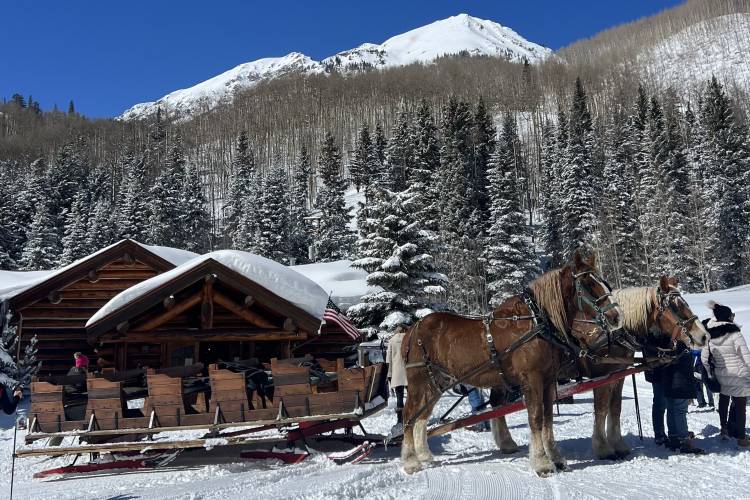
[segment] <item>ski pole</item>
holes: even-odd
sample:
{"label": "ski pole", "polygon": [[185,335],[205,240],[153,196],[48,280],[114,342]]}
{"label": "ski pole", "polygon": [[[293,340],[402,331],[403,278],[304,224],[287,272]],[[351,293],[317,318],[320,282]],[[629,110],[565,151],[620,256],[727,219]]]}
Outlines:
{"label": "ski pole", "polygon": [[634,398],[636,411],[637,422],[639,435],[640,440],[643,441],[643,435],[639,403],[635,374],[631,374],[634,394]]}
{"label": "ski pole", "polygon": [[12,456],[11,482],[10,487],[10,500],[14,499],[13,498],[14,476],[15,467],[16,455],[16,439],[18,427],[18,421],[16,417],[14,429]]}

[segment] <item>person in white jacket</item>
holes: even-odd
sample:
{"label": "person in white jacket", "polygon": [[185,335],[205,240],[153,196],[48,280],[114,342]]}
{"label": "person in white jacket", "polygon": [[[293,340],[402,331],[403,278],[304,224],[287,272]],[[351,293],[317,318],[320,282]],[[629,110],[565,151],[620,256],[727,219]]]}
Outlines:
{"label": "person in white jacket", "polygon": [[386,361],[388,364],[388,376],[390,387],[395,391],[397,402],[396,406],[397,424],[402,424],[402,417],[404,402],[404,390],[407,385],[407,381],[405,364],[401,352],[401,345],[407,329],[403,325],[396,328],[394,335],[389,340],[386,355]]}
{"label": "person in white jacket", "polygon": [[[735,438],[739,446],[750,447],[750,442],[746,433],[746,410],[747,398],[750,394],[750,351],[738,325],[734,323],[734,312],[728,307],[712,301],[707,305],[713,310],[713,317],[703,322],[711,337],[701,354],[701,360],[707,370],[712,370],[721,387],[719,403],[719,410],[722,438]],[[709,353],[713,362],[709,364]]]}

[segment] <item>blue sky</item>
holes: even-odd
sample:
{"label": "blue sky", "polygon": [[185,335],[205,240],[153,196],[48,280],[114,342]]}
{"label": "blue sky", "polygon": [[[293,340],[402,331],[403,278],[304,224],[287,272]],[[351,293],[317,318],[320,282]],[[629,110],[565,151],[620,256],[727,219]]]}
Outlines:
{"label": "blue sky", "polygon": [[171,91],[190,86],[246,61],[298,51],[319,59],[366,42],[379,43],[396,34],[463,12],[509,26],[531,41],[556,49],[610,27],[680,4],[682,0],[385,0],[363,2],[336,0],[274,0],[270,1],[210,0],[9,0],[0,7],[0,44],[4,54],[0,61],[0,98],[8,98],[15,92],[31,95],[46,109],[56,104],[65,110],[70,99],[74,100],[78,111],[90,116],[115,116],[134,103],[153,100]]}

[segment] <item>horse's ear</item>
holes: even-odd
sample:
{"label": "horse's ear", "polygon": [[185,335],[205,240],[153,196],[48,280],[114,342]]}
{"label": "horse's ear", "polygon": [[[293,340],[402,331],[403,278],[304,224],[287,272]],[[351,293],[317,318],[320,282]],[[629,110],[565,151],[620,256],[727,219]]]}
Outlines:
{"label": "horse's ear", "polygon": [[677,287],[679,286],[679,281],[678,277],[674,276],[670,276],[668,280],[669,285],[676,288]]}
{"label": "horse's ear", "polygon": [[579,249],[576,249],[573,255],[573,262],[575,269],[579,269],[583,266],[584,262],[583,258]]}
{"label": "horse's ear", "polygon": [[670,291],[670,287],[669,278],[666,276],[661,276],[660,280],[659,287],[661,291],[666,293]]}

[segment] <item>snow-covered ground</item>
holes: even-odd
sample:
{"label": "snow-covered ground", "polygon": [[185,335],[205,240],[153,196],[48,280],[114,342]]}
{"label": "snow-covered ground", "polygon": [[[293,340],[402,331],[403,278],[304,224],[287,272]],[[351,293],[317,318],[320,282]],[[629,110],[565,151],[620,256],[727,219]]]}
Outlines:
{"label": "snow-covered ground", "polygon": [[[21,499],[141,499],[223,499],[246,498],[302,499],[363,498],[419,498],[474,499],[517,498],[526,500],[540,498],[728,498],[747,498],[750,452],[738,449],[734,443],[718,440],[718,414],[691,407],[687,422],[698,437],[697,444],[710,452],[704,456],[675,455],[655,446],[651,440],[651,386],[639,375],[637,382],[645,440],[639,441],[632,384],[627,381],[623,406],[623,432],[634,451],[629,459],[619,462],[594,459],[591,452],[592,398],[590,394],[577,395],[574,405],[560,405],[560,413],[555,419],[555,431],[561,450],[568,459],[571,470],[546,479],[537,478],[528,469],[528,430],[525,413],[512,414],[508,420],[511,431],[522,448],[516,455],[503,456],[496,450],[490,434],[462,430],[429,441],[437,460],[433,466],[410,477],[401,471],[397,448],[378,449],[360,465],[336,465],[323,456],[314,456],[297,465],[281,465],[273,461],[240,461],[225,457],[230,450],[218,447],[210,455],[210,464],[187,453],[170,467],[148,472],[103,473],[93,477],[50,480],[33,480],[33,472],[66,464],[66,459],[29,458],[17,460],[14,497]],[[704,317],[709,313],[704,303],[710,298],[731,306],[737,313],[737,322],[750,326],[750,285],[717,293],[691,295],[687,298],[697,315]],[[0,490],[8,492],[13,434],[13,417],[2,415],[0,419]],[[394,420],[392,408],[363,422],[369,432],[387,433]],[[435,414],[445,410],[455,401],[454,396],[445,396]]]}

